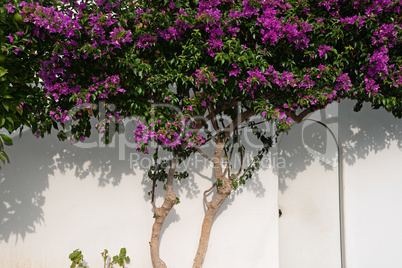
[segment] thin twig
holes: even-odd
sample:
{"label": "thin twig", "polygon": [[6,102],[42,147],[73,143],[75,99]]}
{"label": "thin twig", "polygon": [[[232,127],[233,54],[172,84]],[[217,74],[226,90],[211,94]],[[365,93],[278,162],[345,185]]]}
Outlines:
{"label": "thin twig", "polygon": [[[237,129],[243,129],[250,126],[250,124],[247,124],[243,126]],[[254,126],[267,122],[265,121],[261,121],[259,122],[252,125]]]}

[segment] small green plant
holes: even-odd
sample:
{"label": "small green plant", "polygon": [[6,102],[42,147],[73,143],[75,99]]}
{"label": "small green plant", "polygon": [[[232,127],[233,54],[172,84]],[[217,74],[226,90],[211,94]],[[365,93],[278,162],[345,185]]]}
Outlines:
{"label": "small green plant", "polygon": [[[120,250],[120,254],[113,257],[109,263],[108,264],[108,259],[110,259],[109,253],[107,249],[104,250],[101,254],[104,261],[104,268],[112,268],[116,264],[120,266],[118,267],[121,267],[125,268],[125,263],[129,263],[130,262],[130,258],[126,255],[126,248],[121,248]],[[79,249],[75,249],[69,256],[69,258],[72,262],[70,268],[82,267],[86,268],[87,267],[83,265],[83,257],[82,253]]]}
{"label": "small green plant", "polygon": [[82,264],[83,260],[83,255],[81,251],[78,250],[80,249],[76,249],[69,255],[69,259],[73,262],[72,263],[70,267],[71,268],[82,267],[86,268],[86,266]]}
{"label": "small green plant", "polygon": [[107,260],[109,256],[108,255],[108,251],[106,248],[101,254],[104,260],[104,268],[107,268],[106,264],[107,266]]}
{"label": "small green plant", "polygon": [[118,264],[119,266],[124,268],[125,267],[125,263],[129,263],[130,262],[130,258],[127,256],[126,255],[126,248],[121,248],[120,253],[119,255],[113,256],[112,262],[110,263],[110,267],[108,268],[113,268],[114,263],[115,264]]}

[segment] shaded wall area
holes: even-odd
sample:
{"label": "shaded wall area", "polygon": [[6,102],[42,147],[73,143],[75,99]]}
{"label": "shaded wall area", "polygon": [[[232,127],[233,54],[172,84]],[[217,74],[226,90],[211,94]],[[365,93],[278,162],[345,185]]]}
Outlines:
{"label": "shaded wall area", "polygon": [[[132,262],[128,267],[152,267],[149,252],[149,243],[154,219],[149,194],[151,182],[146,173],[152,161],[152,155],[139,154],[133,148],[129,126],[126,133],[116,137],[115,141],[110,147],[100,144],[96,136],[80,146],[58,141],[55,134],[38,140],[27,131],[21,137],[13,136],[14,146],[6,148],[11,160],[0,172],[0,267],[69,267],[68,254],[78,248],[82,251],[88,268],[102,267],[103,263],[100,253],[107,247],[111,255],[118,254],[121,247],[126,247]],[[214,224],[208,252],[204,267],[247,267],[251,260],[255,267],[278,267],[277,200],[277,178],[269,168],[263,168],[254,179],[231,196],[225,203]],[[198,155],[179,167],[191,173],[189,178],[175,184],[175,190],[181,201],[168,216],[162,231],[161,256],[171,268],[191,267],[197,249],[205,208],[203,204],[202,193],[209,188],[213,179],[211,167]],[[164,191],[160,184],[157,193],[157,205],[161,204]],[[231,256],[229,259],[221,256]]]}
{"label": "shaded wall area", "polygon": [[[341,267],[341,238],[339,192],[339,180],[343,174],[344,253],[345,267],[398,267],[401,262],[401,256],[395,252],[401,247],[402,233],[399,227],[402,223],[402,216],[399,205],[402,201],[402,122],[383,110],[373,110],[366,104],[360,113],[353,112],[354,102],[345,102],[329,106],[326,110],[314,112],[305,122],[295,126],[288,135],[283,136],[279,147],[280,155],[286,159],[287,168],[278,170],[279,186],[279,207],[283,209],[283,215],[279,221],[280,261],[280,268],[305,267]],[[338,148],[336,140],[343,150],[342,159],[338,159]],[[343,171],[338,169],[340,160],[343,164]],[[313,121],[316,120],[325,123],[327,127]],[[331,135],[328,127],[335,133],[335,137]]]}

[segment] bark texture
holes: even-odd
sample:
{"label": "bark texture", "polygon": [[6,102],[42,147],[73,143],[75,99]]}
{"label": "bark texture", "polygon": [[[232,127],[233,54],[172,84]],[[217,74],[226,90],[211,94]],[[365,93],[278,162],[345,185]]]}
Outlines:
{"label": "bark texture", "polygon": [[207,209],[203,222],[199,245],[193,264],[193,268],[201,268],[203,264],[207,250],[212,226],[215,216],[223,203],[230,194],[233,188],[231,181],[227,178],[223,176],[222,165],[224,145],[225,145],[227,138],[223,138],[218,140],[217,145],[215,149],[213,162],[214,164],[214,170],[216,181],[215,180],[217,191],[215,197],[208,203],[206,199],[204,193],[204,198]]}
{"label": "bark texture", "polygon": [[211,201],[207,203],[207,210],[203,220],[202,229],[199,245],[193,264],[193,268],[201,268],[203,264],[207,250],[212,226],[214,218],[223,203],[232,191],[232,184],[228,178],[221,178],[222,182],[222,186],[217,186],[217,193]]}
{"label": "bark texture", "polygon": [[172,162],[168,175],[166,186],[166,193],[163,204],[162,206],[157,208],[154,204],[155,221],[152,228],[152,232],[150,244],[150,250],[152,263],[155,268],[165,268],[167,267],[164,261],[160,258],[159,249],[159,244],[161,231],[165,220],[170,211],[177,202],[176,195],[173,191],[173,180],[177,162],[175,158]]}

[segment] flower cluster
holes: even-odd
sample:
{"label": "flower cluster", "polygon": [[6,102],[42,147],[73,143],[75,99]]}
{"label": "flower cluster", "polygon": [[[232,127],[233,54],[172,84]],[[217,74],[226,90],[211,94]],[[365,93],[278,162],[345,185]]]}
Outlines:
{"label": "flower cluster", "polygon": [[[267,71],[263,73],[257,68],[253,69],[255,70],[251,70],[247,71],[248,77],[245,81],[241,81],[239,84],[240,89],[249,92],[251,98],[254,98],[254,93],[258,86],[263,86],[267,85],[268,80],[266,79],[265,75],[269,75],[270,73],[271,72]],[[276,71],[272,71],[275,72],[276,74]]]}
{"label": "flower cluster", "polygon": [[148,33],[140,36],[139,36],[138,40],[136,44],[137,47],[142,48],[147,48],[152,46],[157,40],[157,36]]}
{"label": "flower cluster", "polygon": [[363,26],[367,17],[366,16],[362,16],[354,15],[355,16],[342,18],[340,19],[340,23],[341,23],[345,25],[357,25],[360,30]]}
{"label": "flower cluster", "polygon": [[[30,3],[22,2],[21,5],[23,11],[22,14],[25,18],[24,17],[24,21],[34,23],[37,27],[45,29],[50,33],[56,33],[63,34],[67,38],[77,37],[77,31],[83,28],[79,25],[79,19],[82,14],[76,14],[74,19],[72,14],[65,14],[61,11],[57,11],[55,7],[46,7],[42,6],[37,3]],[[39,31],[37,28],[36,33],[39,38]],[[44,39],[43,34],[40,38]]]}
{"label": "flower cluster", "polygon": [[333,3],[337,3],[339,1],[337,0],[329,0],[325,1],[322,1],[317,5],[325,7],[325,8],[328,12],[331,8],[331,6]]}
{"label": "flower cluster", "polygon": [[15,7],[12,3],[8,2],[10,3],[6,3],[5,6],[7,9],[7,13],[14,13],[15,9]]}
{"label": "flower cluster", "polygon": [[341,89],[347,92],[351,89],[352,85],[350,78],[348,73],[343,73],[345,74],[341,74],[336,80],[336,82],[340,82],[339,83],[335,85],[334,89],[337,91]]}
{"label": "flower cluster", "polygon": [[[274,107],[273,105],[269,104],[270,105],[266,105],[261,114],[263,118],[270,119],[274,119],[279,129],[287,130],[293,122],[291,118],[287,116],[286,111],[282,108]],[[284,104],[285,109],[289,108],[287,104]]]}
{"label": "flower cluster", "polygon": [[393,78],[392,76],[393,85],[396,89],[397,88],[401,86],[402,86],[402,67],[400,67],[398,68],[392,72],[392,73]]}
{"label": "flower cluster", "polygon": [[215,78],[214,72],[208,70],[208,67],[204,68],[197,69],[193,76],[195,76],[195,86],[198,87],[199,87],[205,84],[206,85],[210,84],[211,82],[215,82],[219,79],[216,77]]}
{"label": "flower cluster", "polygon": [[402,24],[395,23],[387,24],[384,23],[378,28],[374,31],[372,39],[372,45],[376,45],[379,46],[380,44],[389,43],[391,47],[398,42],[397,35],[401,30],[402,26]]}
{"label": "flower cluster", "polygon": [[137,143],[136,149],[148,153],[148,144],[153,141],[170,149],[174,149],[179,146],[183,145],[187,148],[192,148],[197,147],[205,143],[203,136],[198,134],[191,129],[192,123],[188,116],[175,116],[175,120],[163,123],[162,120],[157,120],[146,124],[139,122],[134,133],[135,140]]}
{"label": "flower cluster", "polygon": [[368,68],[367,75],[371,77],[379,76],[384,77],[384,76],[389,74],[388,70],[388,66],[389,56],[387,55],[388,51],[388,49],[384,46],[383,46],[378,49],[374,51],[373,55],[370,58],[370,62],[369,60],[370,65]]}
{"label": "flower cluster", "polygon": [[132,34],[131,30],[126,30],[122,27],[121,26],[118,28],[114,28],[112,32],[110,32],[110,39],[112,40],[109,42],[117,48],[121,49],[121,44],[129,43],[133,41],[131,37],[132,35]]}
{"label": "flower cluster", "polygon": [[120,79],[119,75],[114,75],[106,77],[107,75],[106,73],[105,75],[106,79],[102,81],[98,78],[97,77],[93,77],[94,84],[92,85],[88,88],[89,92],[95,92],[100,99],[105,99],[109,97],[111,95],[115,96],[119,93],[124,93],[127,91],[121,87],[120,84]]}
{"label": "flower cluster", "polygon": [[326,52],[331,50],[331,47],[326,45],[319,45],[318,51],[319,55],[320,58],[324,57],[325,54],[326,56]]}
{"label": "flower cluster", "polygon": [[[114,112],[113,114],[110,112],[108,112],[104,118],[98,123],[95,126],[100,133],[105,133],[108,128],[109,130],[111,126],[118,126],[121,121],[120,114],[119,112]],[[84,106],[85,108],[85,103]]]}

